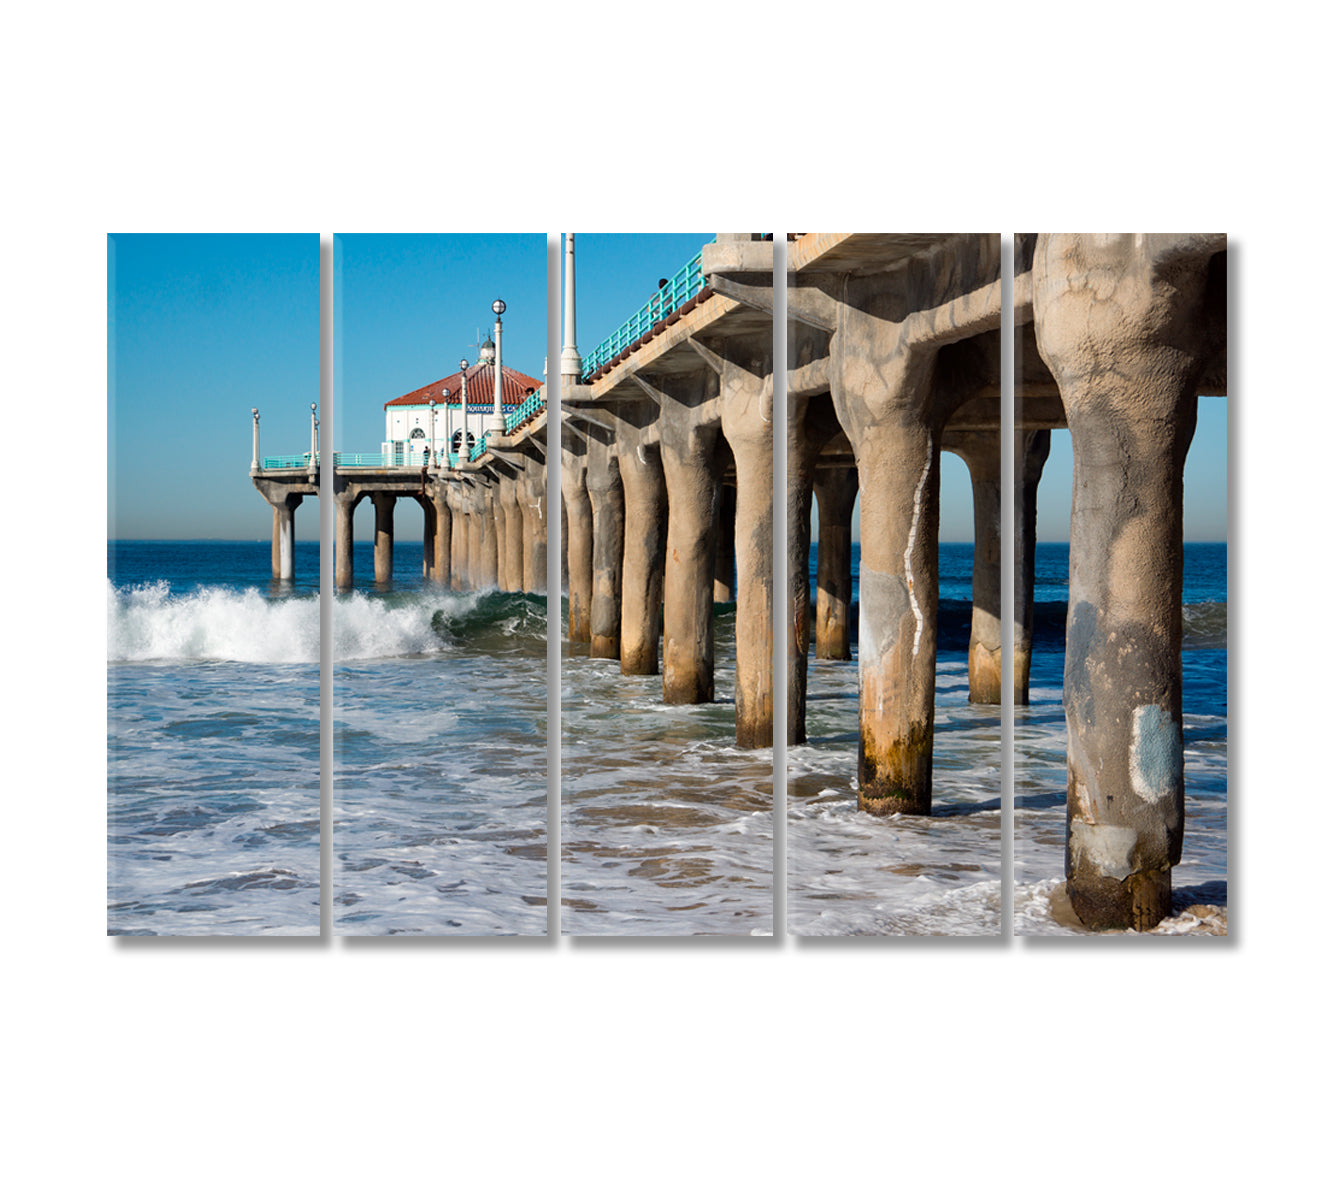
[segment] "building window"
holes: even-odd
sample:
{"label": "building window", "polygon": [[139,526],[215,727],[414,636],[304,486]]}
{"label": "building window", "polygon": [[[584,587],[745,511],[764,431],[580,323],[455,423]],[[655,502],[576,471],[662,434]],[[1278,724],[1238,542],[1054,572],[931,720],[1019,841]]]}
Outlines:
{"label": "building window", "polygon": [[414,427],[409,435],[409,439],[425,439],[426,435],[425,431],[419,427]]}

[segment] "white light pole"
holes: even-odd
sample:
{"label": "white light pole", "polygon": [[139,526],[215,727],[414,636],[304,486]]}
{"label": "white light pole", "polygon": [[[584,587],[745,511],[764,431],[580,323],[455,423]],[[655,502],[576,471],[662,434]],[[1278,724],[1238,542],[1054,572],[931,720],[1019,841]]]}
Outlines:
{"label": "white light pole", "polygon": [[460,369],[462,373],[462,398],[461,402],[462,422],[459,452],[461,462],[467,458],[468,424],[467,373],[468,364],[466,358],[460,360]]}
{"label": "white light pole", "polygon": [[252,407],[253,431],[253,443],[251,471],[256,473],[259,469],[259,409]]}
{"label": "white light pole", "polygon": [[496,316],[494,335],[495,345],[493,410],[489,425],[489,433],[493,436],[503,436],[505,431],[502,409],[502,358],[501,347],[502,325],[501,316],[506,310],[506,305],[502,299],[497,298],[491,306]]}
{"label": "white light pole", "polygon": [[316,403],[311,403],[311,444],[308,468],[309,481],[314,482],[318,471],[317,461],[318,457],[318,438],[317,434],[318,424]]}
{"label": "white light pole", "polygon": [[442,388],[442,395],[445,408],[445,421],[446,425],[445,442],[445,453],[441,458],[441,468],[448,468],[451,439],[451,424],[452,420],[449,406],[450,392],[449,388]]}
{"label": "white light pole", "polygon": [[572,377],[576,383],[582,373],[582,360],[577,350],[576,335],[574,234],[566,234],[565,318],[565,338],[561,356],[560,374],[564,377]]}
{"label": "white light pole", "polygon": [[436,458],[435,435],[435,416],[437,401],[432,396],[429,401],[429,430],[427,460],[427,465],[431,466]]}

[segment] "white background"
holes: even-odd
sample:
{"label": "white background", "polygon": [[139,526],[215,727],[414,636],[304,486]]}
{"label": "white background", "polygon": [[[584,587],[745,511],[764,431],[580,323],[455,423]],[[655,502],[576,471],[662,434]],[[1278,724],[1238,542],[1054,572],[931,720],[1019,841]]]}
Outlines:
{"label": "white background", "polygon": [[[838,4],[732,17],[719,5],[452,8],[325,5],[294,16],[274,2],[205,8],[130,2],[91,11],[26,5],[7,14],[3,67],[6,223],[3,375],[10,454],[5,819],[5,1179],[11,1196],[404,1195],[500,1196],[1041,1195],[1298,1195],[1314,1188],[1330,1062],[1326,978],[1329,765],[1323,621],[1329,387],[1320,368],[1329,338],[1326,36],[1269,4],[1242,25],[1218,5],[950,6],[938,20]],[[108,231],[696,229],[1225,229],[1231,237],[1231,938],[965,946],[957,942],[647,944],[126,945],[105,937],[104,462],[35,462],[32,414],[59,399],[102,411],[105,393],[105,236]]]}

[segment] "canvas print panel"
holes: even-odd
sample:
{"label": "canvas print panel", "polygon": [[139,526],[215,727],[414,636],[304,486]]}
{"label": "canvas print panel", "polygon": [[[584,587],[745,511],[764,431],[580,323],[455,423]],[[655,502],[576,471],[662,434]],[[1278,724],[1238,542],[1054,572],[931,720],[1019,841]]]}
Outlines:
{"label": "canvas print panel", "polygon": [[761,234],[587,235],[567,235],[564,244],[561,461],[562,507],[562,931],[569,934],[769,934],[772,930],[773,627],[772,239]]}
{"label": "canvas print panel", "polygon": [[1227,244],[1224,234],[1090,235],[1016,235],[1015,646],[1015,932],[1062,935],[1120,931],[1225,934],[1227,929]]}
{"label": "canvas print panel", "polygon": [[123,935],[318,935],[320,922],[318,416],[320,380],[319,236],[115,235],[109,239],[108,678],[108,933]]}
{"label": "canvas print panel", "polygon": [[907,934],[995,935],[1001,931],[1001,612],[1000,238],[993,234],[804,234],[788,235],[788,799],[787,822],[788,929],[802,935]]}
{"label": "canvas print panel", "polygon": [[335,508],[334,709],[334,929],[345,935],[538,935],[546,931],[546,391],[545,387],[546,243],[544,235],[340,235],[334,240],[337,432],[332,499]]}

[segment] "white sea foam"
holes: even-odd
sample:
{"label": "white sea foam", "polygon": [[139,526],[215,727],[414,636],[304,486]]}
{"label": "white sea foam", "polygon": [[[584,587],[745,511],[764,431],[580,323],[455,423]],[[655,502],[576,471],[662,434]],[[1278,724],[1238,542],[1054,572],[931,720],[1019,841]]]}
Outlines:
{"label": "white sea foam", "polygon": [[[320,600],[318,596],[269,598],[253,587],[243,590],[210,586],[174,595],[166,581],[120,589],[107,582],[108,662],[150,662],[225,661],[259,663],[317,663],[320,655]],[[437,614],[457,618],[477,604],[477,596],[420,593],[404,603],[386,604],[381,598],[356,593],[336,598],[334,656],[337,661],[383,659],[439,652],[448,638],[432,624]]]}
{"label": "white sea foam", "polygon": [[108,581],[107,590],[108,662],[191,661],[221,661],[287,663],[318,663],[320,645],[318,596],[268,600],[253,588],[242,591],[209,586],[174,596],[165,581],[118,590]]}

